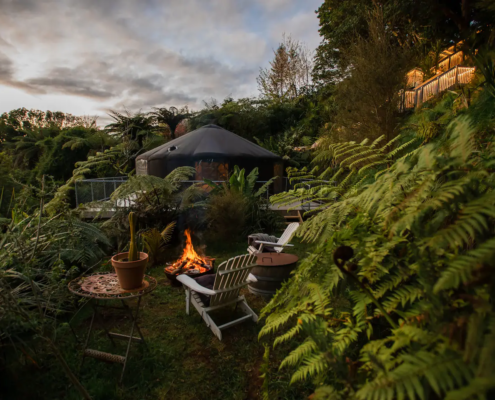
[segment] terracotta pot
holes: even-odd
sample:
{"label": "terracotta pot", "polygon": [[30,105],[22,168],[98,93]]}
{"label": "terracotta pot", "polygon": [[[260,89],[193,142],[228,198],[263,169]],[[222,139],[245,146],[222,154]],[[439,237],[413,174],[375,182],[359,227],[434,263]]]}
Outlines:
{"label": "terracotta pot", "polygon": [[133,261],[121,261],[128,258],[128,252],[123,253],[120,253],[112,257],[111,261],[117,275],[120,286],[125,290],[130,290],[140,288],[142,285],[145,271],[148,260],[148,253],[139,252],[139,260]]}

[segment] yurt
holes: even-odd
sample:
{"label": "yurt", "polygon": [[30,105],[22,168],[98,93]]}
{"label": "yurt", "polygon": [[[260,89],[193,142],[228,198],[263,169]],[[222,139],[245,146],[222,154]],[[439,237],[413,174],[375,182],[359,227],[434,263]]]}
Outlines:
{"label": "yurt", "polygon": [[[160,177],[164,177],[176,168],[182,166],[190,166],[195,168],[196,172],[195,180],[209,179],[220,181],[228,179],[229,172],[231,172],[236,164],[241,168],[246,169],[246,173],[257,167],[259,171],[258,181],[265,181],[275,176],[283,176],[283,160],[277,155],[219,126],[211,124],[197,129],[137,157],[136,162],[136,174],[141,175],[149,174]],[[277,187],[281,186],[281,179],[277,179],[275,191],[278,192]]]}

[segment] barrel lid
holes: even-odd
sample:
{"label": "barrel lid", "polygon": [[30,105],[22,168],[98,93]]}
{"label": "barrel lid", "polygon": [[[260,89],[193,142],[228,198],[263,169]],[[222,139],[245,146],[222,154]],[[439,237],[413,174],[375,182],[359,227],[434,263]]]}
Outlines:
{"label": "barrel lid", "polygon": [[257,260],[256,264],[262,266],[281,266],[296,263],[299,259],[297,255],[284,253],[261,253],[257,255]]}

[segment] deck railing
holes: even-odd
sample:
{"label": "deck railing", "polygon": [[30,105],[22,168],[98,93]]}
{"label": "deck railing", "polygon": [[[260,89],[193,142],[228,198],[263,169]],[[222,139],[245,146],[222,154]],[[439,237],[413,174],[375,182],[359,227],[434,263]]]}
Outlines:
{"label": "deck railing", "polygon": [[[75,183],[75,188],[76,206],[86,203],[91,203],[95,202],[108,201],[115,190],[128,179],[125,175],[121,177],[99,178],[80,180]],[[283,191],[288,191],[294,189],[294,186],[287,177],[283,177]],[[133,202],[135,198],[130,198],[116,203],[115,207],[129,207]],[[198,183],[202,183],[205,181],[193,180],[182,181],[183,187],[185,188]],[[273,183],[267,187],[265,195],[267,199],[274,194],[274,187]],[[260,188],[268,181],[256,181],[255,188]],[[311,210],[311,202],[308,202],[301,208],[306,211]],[[219,184],[226,181],[212,181]],[[307,188],[310,189],[311,187],[308,179]],[[331,181],[323,181],[329,183]]]}
{"label": "deck railing", "polygon": [[[76,205],[101,201],[108,201],[113,192],[123,183],[129,179],[125,176],[121,177],[99,178],[81,180],[75,182],[75,191]],[[284,177],[283,190],[286,191],[293,189],[293,185],[289,182],[288,178]],[[185,187],[190,186],[193,184],[205,182],[204,181],[194,180],[190,180],[181,182]],[[274,194],[274,186],[272,183],[266,190],[266,196],[268,199],[270,195]],[[268,181],[256,181],[255,188],[259,188]],[[212,181],[218,183],[222,183],[225,181]]]}
{"label": "deck railing", "polygon": [[401,92],[402,97],[401,110],[414,108],[429,100],[440,93],[459,85],[469,83],[472,79],[474,75],[475,69],[474,67],[462,67],[456,64],[456,66],[445,72],[430,79],[414,89]]}
{"label": "deck railing", "polygon": [[98,178],[80,180],[75,182],[75,190],[76,208],[80,204],[98,201],[105,201],[109,200],[112,193],[122,184],[128,180],[127,176],[119,176],[121,177]]}
{"label": "deck railing", "polygon": [[465,60],[465,55],[463,51],[458,51],[440,60],[437,66],[433,68],[434,72],[438,73],[445,72],[451,69],[456,66],[461,65]]}

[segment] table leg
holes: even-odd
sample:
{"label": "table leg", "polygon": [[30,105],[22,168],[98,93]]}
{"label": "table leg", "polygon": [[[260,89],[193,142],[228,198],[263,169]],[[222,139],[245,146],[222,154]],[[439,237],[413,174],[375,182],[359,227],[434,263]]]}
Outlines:
{"label": "table leg", "polygon": [[[88,346],[93,327],[93,325],[96,313],[95,307],[91,304],[93,311],[89,329],[87,334],[83,349],[83,354],[81,363],[79,368],[79,372],[80,372],[84,363],[85,359],[85,353]],[[95,299],[96,304],[98,303],[97,299],[96,301]]]}
{"label": "table leg", "polygon": [[142,343],[147,347],[144,337],[140,329],[139,325],[137,321],[137,314],[139,311],[139,305],[141,300],[141,296],[138,301],[136,316],[134,317],[131,309],[122,299],[122,302],[123,306],[126,310],[130,316],[132,321],[136,320],[135,321],[135,327],[137,330],[139,334],[141,339],[141,343]]}
{"label": "table leg", "polygon": [[[119,384],[121,384],[123,379],[127,363],[128,356],[130,351],[131,344],[133,339],[134,330],[136,326],[141,302],[141,297],[139,297],[138,300],[135,316],[126,304],[126,309],[128,309],[132,320],[131,330],[130,332],[129,339],[125,356],[125,359],[120,379]],[[143,343],[145,343],[141,333],[138,326],[138,331],[143,341]]]}
{"label": "table leg", "polygon": [[102,318],[98,311],[98,307],[103,308],[105,308],[105,306],[101,306],[97,303],[95,307],[94,306],[94,311],[96,318],[100,321],[102,328],[105,332],[107,336],[112,343],[112,344],[115,348],[116,344],[110,332],[106,327]]}

